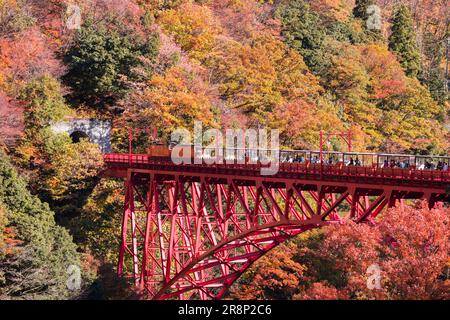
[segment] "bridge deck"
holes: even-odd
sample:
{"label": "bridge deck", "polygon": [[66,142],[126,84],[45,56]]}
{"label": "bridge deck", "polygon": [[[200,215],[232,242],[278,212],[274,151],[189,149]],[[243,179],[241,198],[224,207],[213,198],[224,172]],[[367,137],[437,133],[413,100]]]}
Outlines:
{"label": "bridge deck", "polygon": [[189,164],[177,165],[169,160],[158,160],[152,159],[147,155],[133,154],[130,158],[129,154],[104,154],[106,169],[103,175],[113,177],[125,178],[129,169],[150,171],[165,176],[180,175],[201,177],[202,176],[209,177],[213,176],[220,180],[234,178],[241,180],[248,178],[252,181],[260,179],[264,181],[281,181],[285,180],[308,181],[322,181],[342,183],[351,183],[381,186],[398,186],[428,189],[436,189],[433,191],[445,192],[450,185],[450,171],[426,170],[369,167],[361,166],[345,166],[344,164],[330,165],[290,163],[280,163],[278,173],[271,176],[265,176],[261,175],[262,164]]}

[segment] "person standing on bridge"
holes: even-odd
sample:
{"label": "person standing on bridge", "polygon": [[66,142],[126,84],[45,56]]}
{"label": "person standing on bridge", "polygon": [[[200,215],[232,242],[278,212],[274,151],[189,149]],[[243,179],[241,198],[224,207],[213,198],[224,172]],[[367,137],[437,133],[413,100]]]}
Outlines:
{"label": "person standing on bridge", "polygon": [[391,160],[390,164],[390,168],[395,168],[396,164],[395,160]]}

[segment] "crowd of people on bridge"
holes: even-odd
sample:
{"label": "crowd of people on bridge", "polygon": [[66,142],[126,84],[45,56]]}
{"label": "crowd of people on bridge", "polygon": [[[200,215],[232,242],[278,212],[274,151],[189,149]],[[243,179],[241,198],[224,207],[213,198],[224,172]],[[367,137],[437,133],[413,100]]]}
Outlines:
{"label": "crowd of people on bridge", "polygon": [[297,154],[295,157],[291,157],[290,155],[287,155],[283,162],[294,163],[305,163],[305,159],[304,157]]}
{"label": "crowd of people on bridge", "polygon": [[[283,162],[294,163],[305,163],[306,161],[305,157],[304,157],[300,155],[296,155],[295,157],[291,157],[287,155]],[[349,160],[345,161],[345,165],[348,166],[362,166],[362,164],[361,160],[357,157],[354,159],[352,156]],[[334,157],[330,157],[324,161],[325,166],[326,165],[334,165],[340,162],[339,161],[338,159]],[[310,162],[313,164],[318,164],[322,163],[318,156],[313,156],[315,157],[312,157]]]}
{"label": "crowd of people on bridge", "polygon": [[[438,161],[436,164],[429,160],[425,160],[423,164],[417,166],[417,170],[428,170],[449,171],[450,163],[443,161]],[[381,165],[382,168],[401,169],[407,169],[411,168],[410,160],[397,160],[391,159],[390,162],[387,158]],[[294,156],[288,155],[283,158],[281,162],[293,163],[297,163],[301,164],[306,163],[307,159],[303,155],[297,154]],[[349,166],[354,166],[356,167],[363,166],[363,162],[357,157],[351,157],[345,161],[344,160],[344,165]],[[332,157],[332,156],[327,158],[324,162],[325,165],[334,165],[340,162],[336,157]],[[322,162],[318,156],[312,156],[310,162],[313,164],[319,164]]]}
{"label": "crowd of people on bridge", "polygon": [[438,161],[438,163],[436,164],[431,162],[427,160],[425,163],[418,167],[420,168],[417,169],[422,170],[434,170],[445,171],[449,171],[449,163],[442,161]]}
{"label": "crowd of people on bridge", "polygon": [[402,161],[398,160],[392,160],[389,162],[388,160],[384,160],[383,167],[384,168],[395,168],[406,169],[410,168],[410,164],[409,161],[405,160]]}
{"label": "crowd of people on bridge", "polygon": [[[287,155],[282,162],[295,163],[299,163],[301,164],[306,162],[306,158],[302,156],[297,154],[295,157],[291,157]],[[350,166],[362,166],[362,162],[360,161],[358,157],[354,158],[356,159],[351,158],[345,162],[345,165]],[[324,161],[325,166],[326,165],[334,165],[338,163],[339,162],[337,158],[329,157],[328,159]],[[310,162],[313,164],[320,164],[321,162],[320,158],[317,156],[313,156],[315,157],[312,157]]]}
{"label": "crowd of people on bridge", "polygon": [[[445,171],[449,171],[449,164],[446,162],[442,161],[438,161],[437,164],[432,162],[428,160],[426,160],[423,164],[417,165],[417,169],[420,170],[432,170]],[[394,168],[407,169],[411,167],[409,161],[405,160],[401,161],[397,160],[392,160],[389,162],[388,160],[384,160],[383,168]]]}

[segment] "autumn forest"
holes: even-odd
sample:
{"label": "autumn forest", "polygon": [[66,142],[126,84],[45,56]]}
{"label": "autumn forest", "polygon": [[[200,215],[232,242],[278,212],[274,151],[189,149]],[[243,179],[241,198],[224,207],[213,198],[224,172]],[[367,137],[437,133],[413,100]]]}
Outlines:
{"label": "autumn forest", "polygon": [[[192,128],[195,121],[201,121],[205,128],[270,128],[279,130],[281,147],[287,149],[318,150],[318,131],[351,131],[354,149],[360,152],[448,156],[450,148],[450,107],[447,78],[448,0],[49,0],[0,0],[0,299],[129,299],[134,297],[130,285],[115,277],[124,197],[122,181],[98,178],[104,159],[97,145],[85,139],[76,144],[67,133],[54,133],[53,123],[75,119],[93,118],[112,122],[111,147],[114,152],[128,152],[127,127],[157,128],[159,137],[168,138],[173,130],[180,127]],[[285,300],[356,299],[450,299],[450,209],[447,203],[430,210],[425,202],[409,201],[403,206],[386,210],[376,225],[348,223],[307,232],[283,244],[255,263],[229,290],[226,299],[281,299]],[[372,290],[366,286],[366,270],[375,263],[381,267],[383,279],[382,290]],[[68,264],[80,266],[82,278],[81,287],[73,291],[66,286]],[[327,150],[342,151],[346,148],[339,139],[332,139]],[[137,139],[135,149],[145,148],[143,141]]]}

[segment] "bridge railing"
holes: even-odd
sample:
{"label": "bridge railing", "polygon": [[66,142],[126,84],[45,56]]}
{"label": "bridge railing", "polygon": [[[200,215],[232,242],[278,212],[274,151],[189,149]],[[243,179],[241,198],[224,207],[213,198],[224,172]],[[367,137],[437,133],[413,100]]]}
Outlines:
{"label": "bridge railing", "polygon": [[[342,163],[330,165],[313,164],[309,162],[303,163],[279,163],[279,173],[299,173],[309,175],[338,176],[377,178],[405,180],[411,180],[445,182],[450,182],[450,171],[428,170],[418,170],[414,168],[403,169],[397,168],[382,168],[371,166],[349,166]],[[176,165],[169,159],[154,159],[145,154],[135,154],[131,155],[125,154],[104,154],[104,161],[109,168],[121,167],[122,168],[148,166],[160,166],[176,171],[190,171],[190,169],[198,170],[198,168],[221,171],[226,170],[245,170],[246,174],[250,174],[259,175],[261,170],[264,166],[259,163],[211,164],[188,164]]]}

